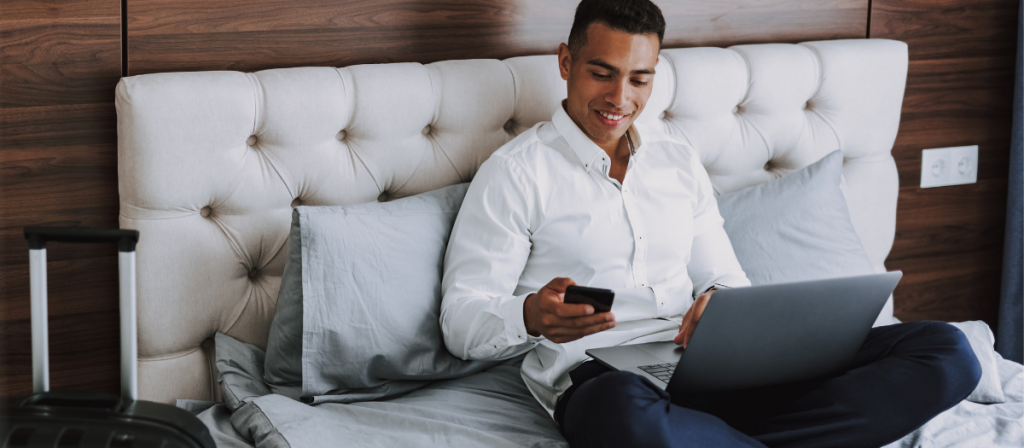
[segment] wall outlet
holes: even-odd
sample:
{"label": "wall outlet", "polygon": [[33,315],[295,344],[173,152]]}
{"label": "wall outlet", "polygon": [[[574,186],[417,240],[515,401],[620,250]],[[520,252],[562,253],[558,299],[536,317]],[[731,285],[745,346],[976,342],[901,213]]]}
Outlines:
{"label": "wall outlet", "polygon": [[975,183],[977,179],[978,153],[978,145],[969,146],[931,149],[922,150],[922,162],[920,188],[924,188]]}
{"label": "wall outlet", "polygon": [[950,185],[967,184],[976,183],[977,179],[977,170],[979,157],[977,144],[972,146],[968,146],[951,148],[952,164],[952,168],[950,172]]}

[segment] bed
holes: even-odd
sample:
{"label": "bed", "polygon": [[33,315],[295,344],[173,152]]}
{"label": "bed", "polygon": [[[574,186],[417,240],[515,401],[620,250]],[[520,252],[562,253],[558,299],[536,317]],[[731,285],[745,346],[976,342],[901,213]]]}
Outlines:
{"label": "bed", "polygon": [[[224,404],[218,373],[228,361],[236,373],[258,377],[288,253],[289,226],[295,206],[334,206],[391,201],[471,180],[482,162],[497,148],[538,122],[548,120],[566,92],[553,56],[529,56],[506,59],[276,69],[252,73],[228,72],[164,73],[123,78],[117,88],[120,225],[142,233],[138,249],[139,388],[141,399],[178,404],[196,411],[223,444],[270,446],[313,446],[329,440],[347,440],[357,446],[392,446],[405,443],[444,446],[565,446],[555,427],[518,380],[517,358],[462,379],[439,381],[399,397],[364,403],[310,406],[278,394],[261,394],[257,383],[247,401],[263,412]],[[881,272],[894,239],[898,177],[891,150],[897,131],[907,69],[907,45],[882,38],[662,50],[653,92],[640,121],[683,139],[696,149],[718,193],[729,193],[773,180],[806,167],[837,149],[842,151],[842,190],[854,228],[875,271]],[[1006,403],[985,405],[965,402],[901,441],[902,446],[1021,446],[1021,372],[1018,364],[999,359],[985,373],[1003,389]],[[891,297],[875,325],[893,324]],[[984,332],[973,324],[977,350],[985,350]],[[466,406],[439,412],[438,403],[465,402]]]}

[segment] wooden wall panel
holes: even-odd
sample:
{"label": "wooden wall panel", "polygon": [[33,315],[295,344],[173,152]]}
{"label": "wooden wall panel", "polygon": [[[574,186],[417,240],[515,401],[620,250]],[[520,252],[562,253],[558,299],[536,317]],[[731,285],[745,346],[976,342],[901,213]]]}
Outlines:
{"label": "wooden wall panel", "polygon": [[[896,241],[886,264],[889,269],[902,269],[906,275],[895,293],[897,316],[905,320],[932,319],[954,321],[981,319],[995,325],[1000,282],[1006,199],[1018,0],[873,0],[871,15],[871,36],[907,41],[911,57],[900,128],[893,151],[900,175]],[[978,180],[977,184],[919,189],[921,149],[979,144]]]}
{"label": "wooden wall panel", "polygon": [[[457,1],[359,0],[344,2],[313,0],[274,0],[260,1],[214,0],[128,0],[128,66],[130,75],[167,71],[219,70],[224,69],[249,71],[275,67],[314,65],[343,66],[368,63],[407,62],[430,62],[449,59],[498,58],[535,54],[552,54],[567,37],[578,0],[485,0]],[[665,41],[666,47],[764,42],[794,42],[807,40],[862,37],[866,36],[867,0],[840,0],[825,2],[814,0],[734,0],[707,2],[689,1],[659,1],[668,25]]]}
{"label": "wooden wall panel", "polygon": [[[26,395],[31,391],[31,361],[28,289],[27,246],[20,229],[27,225],[76,225],[117,227],[116,127],[112,93],[121,73],[120,7],[119,0],[7,0],[0,3],[0,396]],[[116,247],[49,245],[49,262],[51,385],[54,389],[87,389],[118,392],[117,278]]]}

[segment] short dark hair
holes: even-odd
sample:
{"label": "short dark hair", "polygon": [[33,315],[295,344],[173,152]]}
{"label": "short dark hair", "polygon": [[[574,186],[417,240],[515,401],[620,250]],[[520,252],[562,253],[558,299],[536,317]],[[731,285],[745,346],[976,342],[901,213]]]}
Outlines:
{"label": "short dark hair", "polygon": [[591,24],[600,22],[605,24],[611,28],[633,34],[658,34],[659,47],[663,40],[666,24],[660,8],[649,0],[582,0],[577,7],[567,45],[573,58],[578,57],[579,52],[587,43],[587,30]]}

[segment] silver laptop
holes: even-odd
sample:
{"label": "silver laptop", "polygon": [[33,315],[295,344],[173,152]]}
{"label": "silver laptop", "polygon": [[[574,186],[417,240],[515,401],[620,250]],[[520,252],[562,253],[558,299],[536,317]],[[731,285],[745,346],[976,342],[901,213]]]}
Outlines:
{"label": "silver laptop", "polygon": [[630,371],[647,378],[671,394],[725,391],[796,382],[839,373],[848,368],[889,296],[903,275],[899,270],[882,274],[719,290],[714,294],[685,350],[671,341],[590,349],[585,353],[612,369]]}

